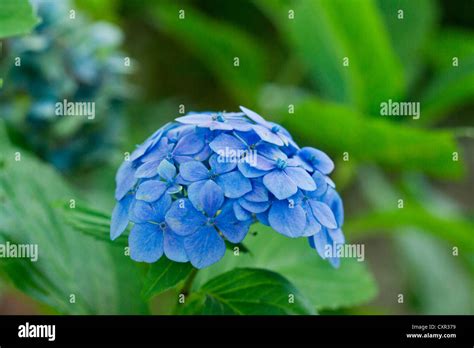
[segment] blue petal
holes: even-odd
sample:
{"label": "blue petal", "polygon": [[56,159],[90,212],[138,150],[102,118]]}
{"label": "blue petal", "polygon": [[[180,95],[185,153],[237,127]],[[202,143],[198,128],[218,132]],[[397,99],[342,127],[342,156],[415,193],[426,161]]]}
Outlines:
{"label": "blue petal", "polygon": [[158,167],[161,161],[162,160],[157,160],[159,161],[154,161],[146,162],[140,166],[138,168],[135,174],[136,179],[137,178],[150,178],[155,176],[158,175]]}
{"label": "blue petal", "polygon": [[190,155],[198,153],[205,145],[205,141],[200,136],[195,133],[191,133],[182,137],[178,142],[175,147],[173,151],[173,155]]}
{"label": "blue petal", "polygon": [[167,138],[163,138],[159,141],[158,145],[151,149],[150,150],[147,154],[142,157],[141,160],[143,162],[156,161],[160,161],[165,158],[170,150],[170,145],[168,144],[168,140]]}
{"label": "blue petal", "polygon": [[177,234],[182,236],[186,236],[194,233],[202,226],[206,223],[206,219],[203,214],[196,210],[188,199],[178,199],[172,204],[165,217],[166,222],[173,232]]}
{"label": "blue petal", "polygon": [[249,155],[248,154],[245,158],[245,162],[251,164],[249,165],[256,168],[256,169],[269,171],[275,168],[275,161],[268,158],[260,154],[257,148],[257,153],[258,153],[254,158]]}
{"label": "blue petal", "polygon": [[166,213],[171,205],[171,197],[168,195],[163,195],[160,199],[152,203],[147,202],[139,200],[134,200],[130,210],[129,217],[133,222],[138,223],[144,223],[150,221],[156,222],[158,223],[163,221]]}
{"label": "blue petal", "polygon": [[247,150],[247,146],[240,140],[233,136],[226,134],[221,134],[214,139],[209,145],[213,151],[219,155],[223,156],[231,150],[238,150],[243,151]]}
{"label": "blue petal", "polygon": [[309,238],[307,239],[311,248],[315,249],[315,244],[314,239],[313,237],[315,236],[309,236],[311,237],[307,237]]}
{"label": "blue petal", "polygon": [[227,122],[213,121],[206,124],[199,125],[198,127],[206,127],[210,129],[211,130],[233,130],[233,126]]}
{"label": "blue petal", "polygon": [[176,170],[175,166],[168,161],[167,160],[163,160],[158,167],[157,171],[160,176],[167,181],[171,181],[176,175]]}
{"label": "blue petal", "polygon": [[233,203],[233,207],[234,213],[237,219],[241,221],[243,221],[251,219],[252,216],[251,213],[241,207],[241,205],[236,201],[234,202]]}
{"label": "blue petal", "polygon": [[268,191],[260,180],[252,180],[252,191],[244,195],[244,198],[249,201],[254,202],[264,202],[268,201],[269,197],[268,196]]}
{"label": "blue petal", "polygon": [[318,222],[314,216],[311,210],[311,208],[307,202],[306,202],[304,203],[303,204],[303,209],[305,210],[306,216],[306,225],[305,230],[303,236],[311,236],[317,233],[321,230],[322,226]]}
{"label": "blue petal", "polygon": [[269,208],[270,204],[270,202],[255,202],[247,201],[246,199],[242,198],[238,200],[241,206],[245,209],[253,213],[261,213],[265,211]]}
{"label": "blue petal", "polygon": [[131,208],[129,214],[129,218],[132,222],[137,223],[144,223],[149,221],[153,221],[153,220],[155,213],[151,204],[147,202],[139,200],[134,200],[131,206]]}
{"label": "blue petal", "polygon": [[324,228],[312,237],[313,241],[312,243],[317,251],[321,258],[329,260],[333,267],[339,267],[340,263],[340,259],[337,255],[333,256],[332,255],[335,245],[328,234],[328,230]]}
{"label": "blue petal", "polygon": [[314,216],[322,225],[328,228],[333,229],[338,228],[337,223],[334,215],[330,207],[326,204],[322,202],[314,200],[309,200],[309,203]]}
{"label": "blue petal", "polygon": [[216,180],[217,184],[222,188],[225,196],[231,198],[238,198],[251,191],[252,187],[250,180],[242,175],[239,171],[236,171],[224,174],[217,177]]}
{"label": "blue petal", "polygon": [[332,188],[328,188],[326,194],[323,198],[324,201],[328,204],[336,219],[338,225],[340,228],[343,224],[344,220],[344,212],[342,200],[337,192]]}
{"label": "blue petal", "polygon": [[270,126],[269,128],[273,129],[275,126],[278,130],[274,133],[278,135],[283,142],[285,146],[289,146],[290,142],[293,147],[298,147],[296,143],[292,140],[291,136],[287,130],[285,129],[280,125],[274,122],[267,122],[271,125]]}
{"label": "blue petal", "polygon": [[147,151],[153,141],[154,140],[150,138],[140,145],[131,153],[130,157],[130,161],[134,161],[142,157]]}
{"label": "blue petal", "polygon": [[206,267],[220,260],[224,256],[226,248],[223,240],[214,228],[209,226],[205,226],[198,229],[196,232],[185,238],[184,243],[187,255],[193,266],[199,269]]}
{"label": "blue petal", "polygon": [[196,132],[196,127],[193,125],[180,125],[168,131],[166,135],[170,140],[170,141],[175,143],[185,136],[190,134]]}
{"label": "blue petal", "polygon": [[306,216],[303,208],[299,205],[294,206],[291,208],[287,200],[283,201],[277,201],[273,203],[268,215],[268,219],[271,227],[280,233],[291,238],[300,237],[304,234],[306,223]]}
{"label": "blue petal", "polygon": [[245,132],[234,132],[235,135],[240,139],[247,145],[246,148],[249,148],[250,146],[259,144],[261,141],[260,137],[252,130],[253,131]]}
{"label": "blue petal", "polygon": [[312,177],[315,182],[316,186],[316,190],[313,191],[308,193],[308,196],[312,198],[316,198],[322,196],[327,191],[328,185],[324,175],[319,172],[320,171],[315,171],[312,176]]}
{"label": "blue petal", "polygon": [[173,155],[172,158],[174,161],[175,162],[180,165],[190,161],[194,161],[195,159],[193,155]]}
{"label": "blue petal", "polygon": [[325,181],[326,179],[327,184],[333,188],[337,187],[336,186],[336,185],[332,179],[328,176],[325,176]]}
{"label": "blue petal", "polygon": [[159,140],[160,142],[161,137],[163,134],[171,124],[169,123],[163,127],[159,129],[148,138],[144,143],[140,145],[134,150],[130,156],[130,161],[134,161],[142,157],[148,150],[150,148],[155,145]]}
{"label": "blue petal", "polygon": [[259,222],[267,226],[271,226],[270,225],[268,218],[268,211],[262,213],[256,214],[256,216]]}
{"label": "blue petal", "polygon": [[236,119],[228,119],[226,123],[233,127],[232,128],[232,129],[238,131],[243,131],[243,132],[251,130],[253,125],[251,123],[244,120]]}
{"label": "blue petal", "polygon": [[160,199],[152,203],[151,204],[154,211],[154,217],[152,221],[159,222],[161,222],[165,220],[165,215],[171,206],[172,198],[168,195],[163,195]]}
{"label": "blue petal", "polygon": [[206,144],[203,148],[202,150],[195,154],[194,154],[192,158],[195,160],[200,161],[204,161],[208,159],[211,155],[213,153],[211,148]]}
{"label": "blue petal", "polygon": [[159,199],[163,195],[167,188],[165,183],[161,181],[155,180],[149,180],[140,184],[136,193],[135,198],[138,200],[149,202],[153,202]]}
{"label": "blue petal", "polygon": [[321,258],[326,259],[326,248],[332,247],[332,244],[328,238],[328,236],[324,227],[323,229],[311,237],[309,238],[312,238],[312,242],[314,246]]}
{"label": "blue petal", "polygon": [[110,238],[113,240],[120,236],[127,227],[129,220],[128,216],[129,212],[129,208],[133,199],[133,195],[127,195],[116,203],[112,214],[110,230]]}
{"label": "blue petal", "polygon": [[175,184],[170,186],[169,186],[167,190],[165,191],[169,194],[174,194],[178,193],[182,190],[182,186]]}
{"label": "blue petal", "polygon": [[129,238],[130,256],[134,261],[151,263],[156,262],[163,254],[163,232],[155,225],[146,223],[144,224],[135,224],[130,233]]}
{"label": "blue petal", "polygon": [[302,191],[298,190],[299,191],[295,194],[289,197],[288,200],[293,202],[295,204],[302,204],[305,199],[306,196],[307,198],[307,195],[303,194]]}
{"label": "blue petal", "polygon": [[259,125],[254,125],[253,128],[255,132],[259,135],[261,139],[269,143],[274,144],[278,146],[282,146],[285,144],[284,143],[280,137],[267,128],[264,127]]}
{"label": "blue petal", "polygon": [[115,196],[116,200],[120,200],[132,189],[136,182],[135,174],[135,170],[131,161],[124,161],[120,167],[116,175],[116,187]]}
{"label": "blue petal", "polygon": [[250,178],[255,178],[260,177],[268,173],[268,171],[266,170],[261,170],[254,167],[249,164],[250,163],[245,162],[242,162],[238,163],[238,168],[239,170],[245,177]]}
{"label": "blue petal", "polygon": [[176,183],[181,184],[179,185],[184,185],[188,186],[192,184],[194,182],[186,180],[183,178],[182,178],[181,174],[178,174],[175,179]]}
{"label": "blue petal", "polygon": [[238,119],[245,120],[244,113],[242,112],[224,112],[223,115],[224,115],[226,119]]}
{"label": "blue petal", "polygon": [[[285,135],[280,131],[279,131],[275,133],[280,137],[280,138],[283,142],[285,147],[287,147],[288,146],[290,141],[293,141]],[[292,143],[296,145],[294,142]]]}
{"label": "blue petal", "polygon": [[188,197],[192,204],[197,210],[202,211],[203,209],[200,199],[200,193],[203,187],[208,180],[200,180],[202,181],[197,181],[188,186],[188,190],[187,191]]}
{"label": "blue petal", "polygon": [[204,185],[201,190],[199,194],[199,199],[204,212],[206,213],[208,217],[214,217],[224,202],[224,193],[221,187],[211,180],[208,180]]}
{"label": "blue petal", "polygon": [[302,159],[299,155],[296,155],[291,158],[291,159],[293,166],[297,166],[301,167],[307,171],[309,172],[313,172],[314,170],[314,168],[306,161]]}
{"label": "blue petal", "polygon": [[216,224],[219,230],[226,238],[228,240],[233,243],[238,243],[242,241],[245,237],[253,221],[249,219],[244,221],[241,221],[237,219],[234,213],[233,205],[230,201],[222,208],[222,212],[220,214],[216,219]]}
{"label": "blue petal", "polygon": [[175,120],[181,123],[185,124],[198,125],[204,123],[206,123],[212,120],[212,115],[204,113],[199,113],[201,114],[193,114],[180,117],[176,118]]}
{"label": "blue petal", "polygon": [[297,186],[283,171],[277,169],[270,172],[263,177],[263,182],[267,189],[279,200],[285,199],[296,193],[298,189]]}
{"label": "blue petal", "polygon": [[339,268],[340,264],[340,258],[338,257],[331,257],[327,259],[329,260],[329,261],[333,267],[338,268]]}
{"label": "blue petal", "polygon": [[240,109],[252,120],[258,124],[260,124],[266,127],[270,126],[269,125],[269,123],[261,116],[255,112],[249,109],[242,106],[239,106]]}
{"label": "blue petal", "polygon": [[267,144],[262,144],[257,147],[257,150],[258,154],[266,158],[271,160],[276,161],[277,159],[288,160],[288,158],[284,152],[283,152],[277,147],[273,145]]}
{"label": "blue petal", "polygon": [[206,179],[209,177],[209,170],[201,162],[195,161],[190,161],[180,165],[180,176],[184,179],[188,181],[193,182]]}
{"label": "blue petal", "polygon": [[249,228],[253,221],[251,220],[240,221],[235,218],[232,220],[220,220],[216,223],[219,229],[226,238],[228,240],[233,243],[240,243],[244,239],[248,232]]}
{"label": "blue petal", "polygon": [[324,174],[330,174],[334,168],[334,164],[332,160],[323,152],[317,149],[309,147],[304,147],[297,153],[301,158],[312,164],[314,168],[320,171]]}
{"label": "blue petal", "polygon": [[296,185],[300,188],[307,191],[312,191],[316,189],[316,185],[313,179],[308,173],[307,171],[302,168],[294,167],[288,167],[284,169],[285,172]]}
{"label": "blue petal", "polygon": [[229,159],[223,156],[220,156],[216,154],[214,154],[210,157],[209,162],[209,164],[211,168],[215,174],[223,174],[232,171],[237,165],[237,163],[238,159]]}
{"label": "blue petal", "polygon": [[328,234],[332,241],[334,245],[344,244],[345,242],[345,238],[341,229],[331,229],[333,230],[328,230]]}
{"label": "blue petal", "polygon": [[178,262],[185,262],[189,261],[184,246],[184,238],[176,234],[169,230],[164,233],[164,252],[167,258],[173,261]]}

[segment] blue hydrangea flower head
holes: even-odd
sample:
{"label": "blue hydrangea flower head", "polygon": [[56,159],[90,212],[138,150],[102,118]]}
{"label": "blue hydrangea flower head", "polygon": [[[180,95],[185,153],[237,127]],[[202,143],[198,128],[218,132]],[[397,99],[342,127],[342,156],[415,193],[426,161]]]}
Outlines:
{"label": "blue hydrangea flower head", "polygon": [[241,106],[241,112],[213,112],[191,113],[181,117],[157,130],[124,161],[117,172],[115,197],[117,202],[112,215],[111,238],[115,239],[124,232],[129,224],[133,224],[129,237],[130,255],[136,261],[152,263],[164,256],[176,262],[190,262],[195,268],[204,268],[220,260],[226,252],[226,243],[235,244],[243,241],[253,223],[259,222],[272,227],[276,232],[291,238],[307,237],[310,245],[323,258],[327,258],[333,266],[339,267],[339,259],[326,251],[344,243],[343,226],[343,205],[333,182],[328,176],[334,168],[332,160],[321,150],[309,147],[299,148],[288,131],[278,124],[266,121],[261,115]]}
{"label": "blue hydrangea flower head", "polygon": [[[125,75],[130,69],[124,66],[124,59],[119,47],[122,42],[122,33],[118,27],[104,22],[93,22],[78,13],[74,20],[70,20],[71,1],[34,0],[32,3],[41,21],[30,35],[5,40],[3,48],[4,52],[0,68],[5,81],[0,98],[0,117],[5,119],[7,125],[14,129],[23,144],[62,171],[68,171],[77,167],[93,167],[104,158],[109,158],[112,151],[117,144],[123,123],[122,118],[123,101],[130,92],[125,80]],[[71,116],[63,116],[56,114],[56,105],[65,101],[69,103],[94,103],[94,118]]]}

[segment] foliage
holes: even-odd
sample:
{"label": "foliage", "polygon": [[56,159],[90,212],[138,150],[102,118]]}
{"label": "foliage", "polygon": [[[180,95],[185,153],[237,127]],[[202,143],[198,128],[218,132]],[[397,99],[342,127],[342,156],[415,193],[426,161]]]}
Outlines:
{"label": "foliage", "polygon": [[0,3],[0,38],[2,38],[29,33],[34,26],[40,21],[35,15],[31,6],[27,0],[5,0]]}
{"label": "foliage", "polygon": [[[29,154],[10,146],[2,123],[0,123],[1,168],[0,173],[0,199],[2,206],[0,213],[0,234],[2,242],[33,244],[38,246],[39,257],[37,262],[31,262],[26,259],[0,259],[0,269],[17,287],[33,298],[47,304],[60,313],[81,314],[88,314],[142,313],[146,312],[146,305],[139,300],[141,283],[137,268],[125,255],[121,247],[109,247],[68,227],[56,205],[76,199],[75,194],[55,171]],[[30,199],[32,194],[36,199]]]}
{"label": "foliage", "polygon": [[[294,102],[294,113],[290,114],[286,111],[285,100],[281,95],[273,97],[279,103],[270,107],[278,113],[287,115],[281,121],[283,125],[296,134],[296,136],[311,145],[316,141],[318,145],[329,150],[341,159],[346,152],[351,160],[367,163],[376,163],[388,168],[398,170],[416,170],[440,177],[459,177],[463,172],[463,163],[459,161],[452,161],[453,153],[459,151],[452,132],[444,130],[428,130],[390,123],[383,120],[364,119],[365,115],[341,105],[322,101],[315,98],[300,98],[299,102]],[[317,121],[318,127],[310,128],[305,126]],[[341,128],[340,123],[346,125]],[[437,146],[433,147],[434,142]]]}
{"label": "foliage", "polygon": [[201,270],[196,281],[196,285],[219,274],[237,267],[258,267],[271,270],[280,273],[295,285],[311,302],[316,310],[333,309],[355,305],[369,301],[377,292],[377,287],[371,274],[364,264],[353,259],[343,259],[340,268],[334,269],[326,262],[314,257],[314,253],[308,248],[306,240],[287,240],[283,237],[274,233],[270,228],[263,225],[258,225],[252,229],[252,234],[246,240],[245,245],[252,253],[242,253],[240,250],[237,254],[228,252],[223,260],[208,269]]}
{"label": "foliage", "polygon": [[[164,258],[149,266],[133,264],[124,253],[129,231],[112,243],[108,240],[110,213],[79,196],[74,188],[48,166],[10,144],[0,131],[0,242],[39,243],[42,258],[36,263],[20,259],[0,261],[1,276],[21,291],[61,313],[146,313],[149,301],[176,303],[176,314],[311,314],[338,311],[353,313],[358,306],[382,304],[384,312],[393,312],[390,299],[376,297],[379,289],[386,294],[386,286],[380,275],[389,276],[409,299],[401,311],[436,314],[472,314],[472,297],[474,248],[472,206],[458,207],[432,187],[451,190],[454,180],[470,189],[472,148],[460,145],[458,134],[468,134],[474,93],[474,33],[466,28],[452,28],[435,0],[274,0],[183,2],[164,1],[88,0],[76,4],[95,19],[109,19],[124,29],[129,50],[147,55],[135,58],[145,64],[137,73],[145,95],[167,108],[147,108],[148,100],[141,100],[131,113],[131,128],[123,141],[136,143],[177,114],[178,106],[234,109],[243,103],[268,113],[290,131],[297,141],[326,150],[336,161],[335,180],[347,207],[345,229],[349,243],[364,243],[375,277],[365,262],[345,258],[336,270],[315,255],[303,240],[288,240],[260,224],[253,227],[243,244],[228,246],[223,260],[199,272],[186,263],[175,263]],[[3,0],[0,4],[0,37],[25,34],[38,22],[26,0]],[[388,100],[421,102],[421,119],[380,116],[380,103]],[[78,174],[75,182],[86,194],[111,203],[112,193],[101,184],[92,190]],[[90,174],[100,183],[112,181],[113,167]],[[162,75],[153,76],[152,64],[160,64]],[[394,261],[383,254],[387,247],[395,253]],[[373,238],[384,247],[379,251],[370,243]],[[69,304],[70,293],[76,293],[76,304]],[[15,151],[21,151],[22,161],[14,161]],[[69,199],[76,199],[76,209],[69,209]],[[186,294],[185,305],[179,303],[179,293]],[[459,257],[453,258],[453,247],[459,248]],[[463,128],[455,133],[445,125]],[[18,130],[14,125],[8,131],[15,136]],[[290,293],[295,295],[295,303],[288,302]],[[403,199],[403,208],[396,207],[399,199]],[[178,17],[182,8],[186,19]]]}
{"label": "foliage", "polygon": [[315,314],[309,302],[304,298],[293,285],[284,278],[276,273],[267,270],[247,268],[236,268],[210,280],[190,297],[189,302],[182,311],[183,314],[212,314],[216,315],[243,314],[273,315],[292,314]]}

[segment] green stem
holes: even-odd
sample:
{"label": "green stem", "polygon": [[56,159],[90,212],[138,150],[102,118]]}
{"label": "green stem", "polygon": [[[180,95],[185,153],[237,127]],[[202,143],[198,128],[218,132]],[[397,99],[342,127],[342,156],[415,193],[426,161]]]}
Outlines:
{"label": "green stem", "polygon": [[[179,292],[179,294],[183,294],[186,298],[187,297],[191,290],[193,282],[196,277],[198,270],[199,269],[194,268],[193,269],[188,277],[185,282],[183,286]],[[180,304],[178,299],[176,302],[173,312],[174,315],[178,314],[178,309]]]}
{"label": "green stem", "polygon": [[194,268],[193,269],[190,275],[189,275],[184,284],[182,290],[181,288],[180,294],[184,294],[187,297],[190,292],[191,288],[192,288],[192,284],[197,275],[198,269]]}

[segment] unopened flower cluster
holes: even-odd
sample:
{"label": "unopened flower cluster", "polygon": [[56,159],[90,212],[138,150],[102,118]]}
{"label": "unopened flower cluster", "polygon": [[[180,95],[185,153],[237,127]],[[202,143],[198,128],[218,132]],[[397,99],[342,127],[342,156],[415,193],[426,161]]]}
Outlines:
{"label": "unopened flower cluster", "polygon": [[269,122],[251,110],[241,107],[242,113],[194,113],[181,117],[159,129],[133,152],[122,164],[116,175],[116,206],[113,212],[110,238],[115,239],[128,227],[129,221],[133,223],[129,238],[130,255],[133,260],[152,263],[164,256],[176,262],[191,262],[196,269],[206,267],[218,261],[224,256],[227,244],[242,243],[248,232],[251,224],[258,222],[271,226],[276,232],[291,238],[308,237],[310,246],[316,249],[320,256],[328,259],[336,267],[339,263],[338,257],[327,257],[326,248],[345,243],[341,228],[343,221],[343,211],[342,202],[328,174],[333,170],[334,164],[326,154],[315,148],[298,146],[287,131],[276,123]]}
{"label": "unopened flower cluster", "polygon": [[[92,22],[75,11],[71,1],[30,0],[41,21],[30,35],[6,40],[3,46],[4,52],[1,67],[4,84],[0,98],[0,115],[28,147],[41,157],[61,170],[66,171],[82,166],[95,166],[99,160],[109,156],[120,136],[122,104],[128,92],[124,76],[129,70],[124,64],[124,59],[119,47],[122,41],[122,34],[119,28],[105,22]],[[57,116],[56,105],[65,101],[73,103],[94,103],[95,111],[94,119],[80,116]]]}

